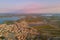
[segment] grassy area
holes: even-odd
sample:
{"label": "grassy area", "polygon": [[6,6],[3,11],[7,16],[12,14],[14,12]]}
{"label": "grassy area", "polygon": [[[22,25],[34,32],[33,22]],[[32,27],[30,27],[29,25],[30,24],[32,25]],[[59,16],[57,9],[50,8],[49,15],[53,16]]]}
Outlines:
{"label": "grassy area", "polygon": [[45,25],[41,26],[34,26],[33,28],[37,29],[41,34],[46,34],[47,36],[47,34],[51,36],[60,36],[60,30],[56,29],[55,28],[48,25]]}
{"label": "grassy area", "polygon": [[52,27],[49,25],[45,25],[41,26],[36,26],[38,27],[34,26],[33,28],[40,29],[54,29],[54,27]]}
{"label": "grassy area", "polygon": [[11,24],[14,24],[14,21],[5,21],[4,24],[9,24],[7,25]]}

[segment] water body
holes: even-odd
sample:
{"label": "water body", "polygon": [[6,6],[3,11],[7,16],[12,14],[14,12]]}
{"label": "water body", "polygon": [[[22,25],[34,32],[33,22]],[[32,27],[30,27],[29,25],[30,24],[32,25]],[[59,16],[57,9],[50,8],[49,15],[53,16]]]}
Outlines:
{"label": "water body", "polygon": [[4,18],[0,18],[0,24],[4,23],[4,21],[15,21],[21,18],[15,17],[2,17]]}

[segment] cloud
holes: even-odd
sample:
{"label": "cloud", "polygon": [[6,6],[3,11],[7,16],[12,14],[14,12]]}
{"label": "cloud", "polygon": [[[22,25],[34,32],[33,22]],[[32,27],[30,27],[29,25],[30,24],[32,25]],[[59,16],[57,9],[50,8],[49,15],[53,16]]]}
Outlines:
{"label": "cloud", "polygon": [[29,4],[23,7],[25,8],[21,9],[27,13],[36,13],[37,12],[38,13],[40,9],[38,8],[43,8],[45,6],[43,4],[39,4],[35,3],[36,4]]}
{"label": "cloud", "polygon": [[27,13],[60,13],[60,5],[59,5],[55,4],[57,5],[52,5],[48,6],[43,4],[39,5],[41,4],[31,4],[26,6],[25,6],[23,10],[24,11]]}
{"label": "cloud", "polygon": [[12,7],[0,8],[0,13],[6,13],[14,11],[19,10],[23,7],[20,6],[14,6]]}
{"label": "cloud", "polygon": [[[51,5],[53,4],[49,5],[40,3],[28,3],[24,5],[16,5],[12,7],[8,8],[0,8],[0,13],[13,12],[15,11],[16,13],[16,11],[20,13],[22,11],[23,13],[60,13],[60,5],[58,4]],[[21,11],[20,11],[18,10],[22,10]]]}

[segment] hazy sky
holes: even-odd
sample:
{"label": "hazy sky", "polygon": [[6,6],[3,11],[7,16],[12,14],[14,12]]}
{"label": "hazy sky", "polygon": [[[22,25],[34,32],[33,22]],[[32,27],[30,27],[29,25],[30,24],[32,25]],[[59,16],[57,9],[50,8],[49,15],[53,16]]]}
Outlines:
{"label": "hazy sky", "polygon": [[0,13],[12,12],[16,12],[29,13],[60,13],[60,0],[0,0]]}

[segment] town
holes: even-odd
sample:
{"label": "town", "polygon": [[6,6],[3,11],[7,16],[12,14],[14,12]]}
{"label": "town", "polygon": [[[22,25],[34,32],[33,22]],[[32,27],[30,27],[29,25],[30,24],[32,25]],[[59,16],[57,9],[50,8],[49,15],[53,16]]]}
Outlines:
{"label": "town", "polygon": [[[3,22],[5,23],[0,24],[0,39],[3,40],[49,40],[53,39],[51,40],[58,39],[59,39],[60,35],[60,29],[59,24],[60,26],[59,22],[60,18],[59,19],[60,16],[56,16],[55,14],[52,16],[47,16],[49,17],[45,16],[41,16],[33,15],[26,16],[28,15],[18,17],[21,18],[15,21],[8,21],[10,20]],[[5,16],[5,18],[6,18],[6,17]],[[56,19],[56,17],[57,17],[57,18]],[[52,18],[53,18],[53,19],[52,20]]]}

